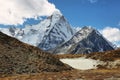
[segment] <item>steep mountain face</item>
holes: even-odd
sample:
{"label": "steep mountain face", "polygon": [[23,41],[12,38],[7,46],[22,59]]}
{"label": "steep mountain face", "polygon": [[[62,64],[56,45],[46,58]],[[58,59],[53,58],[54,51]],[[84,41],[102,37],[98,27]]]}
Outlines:
{"label": "steep mountain face", "polygon": [[70,40],[63,44],[59,46],[54,50],[53,49],[52,53],[62,53],[60,54],[69,53],[77,54],[80,53],[86,53],[97,52],[101,52],[109,50],[114,50],[114,49],[110,42],[109,42],[96,30],[90,27],[84,27],[74,35]]}
{"label": "steep mountain face", "polygon": [[43,39],[39,45],[38,46],[38,47],[43,49],[46,50],[52,49],[56,47],[56,46],[61,44],[62,43],[67,41],[72,37],[74,33],[71,27],[64,17],[60,12],[56,12],[51,16],[47,18],[51,21],[50,22],[49,26],[46,26],[51,29],[47,30],[46,29],[46,33],[43,38]]}
{"label": "steep mountain face", "polygon": [[0,32],[0,78],[3,74],[4,76],[7,75],[18,74],[31,73],[48,72],[53,72],[57,71],[70,70],[71,68],[69,66],[65,65],[61,62],[54,56],[50,54],[44,52],[36,47],[28,45],[29,44],[25,44],[21,42],[14,38],[8,36]]}
{"label": "steep mountain face", "polygon": [[11,36],[15,37],[21,41],[32,45],[35,46],[36,46],[44,50],[47,50],[55,48],[56,46],[62,43],[67,41],[73,36],[74,32],[71,27],[70,25],[61,13],[60,11],[55,11],[53,14],[46,19],[40,22],[39,24],[35,25],[28,26],[28,24],[25,28],[21,29],[12,27],[8,29],[0,29],[0,31],[1,31]]}

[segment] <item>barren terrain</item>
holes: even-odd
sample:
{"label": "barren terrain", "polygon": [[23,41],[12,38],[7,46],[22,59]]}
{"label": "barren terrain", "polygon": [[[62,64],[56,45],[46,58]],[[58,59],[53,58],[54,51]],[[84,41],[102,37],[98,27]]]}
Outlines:
{"label": "barren terrain", "polygon": [[88,70],[84,71],[78,70],[65,71],[59,72],[46,72],[42,73],[44,72],[38,74],[34,74],[28,75],[27,74],[21,75],[12,76],[10,77],[0,78],[0,80],[120,80],[120,70],[114,69],[110,70],[106,69],[108,70],[104,69],[100,69],[98,70]]}

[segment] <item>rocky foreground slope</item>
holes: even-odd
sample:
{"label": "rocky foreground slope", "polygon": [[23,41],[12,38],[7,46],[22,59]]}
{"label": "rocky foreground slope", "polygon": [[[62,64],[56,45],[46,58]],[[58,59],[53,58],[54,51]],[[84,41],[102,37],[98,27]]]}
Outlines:
{"label": "rocky foreground slope", "polygon": [[27,73],[27,74],[31,73],[48,72],[54,72],[66,70],[70,70],[71,68],[66,65],[65,65],[61,62],[54,56],[50,54],[46,53],[41,50],[37,48],[21,42],[14,38],[10,37],[6,35],[1,32],[0,33],[0,76],[6,75],[10,74],[8,75],[19,74],[23,74]]}

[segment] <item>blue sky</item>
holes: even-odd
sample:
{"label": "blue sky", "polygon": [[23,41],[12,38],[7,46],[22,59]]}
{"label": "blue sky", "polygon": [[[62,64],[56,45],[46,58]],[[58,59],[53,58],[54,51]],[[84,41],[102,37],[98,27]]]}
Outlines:
{"label": "blue sky", "polygon": [[63,14],[72,26],[75,27],[91,26],[100,31],[104,37],[118,46],[120,46],[120,0],[50,0],[48,1],[56,5],[56,9],[57,7]]}
{"label": "blue sky", "polygon": [[[26,24],[35,24],[40,21],[38,20],[34,20],[34,16],[39,15],[41,16],[40,12],[41,13],[47,14],[51,13],[48,11],[52,10],[53,11],[55,7],[59,9],[67,19],[71,25],[75,27],[78,26],[82,26],[89,25],[94,27],[98,29],[102,29],[107,26],[113,27],[120,28],[120,0],[48,0],[49,1],[49,5],[47,2],[47,0],[43,0],[44,1],[38,0],[36,0],[36,3],[35,0],[26,0],[28,1],[22,0],[14,0],[9,2],[9,0],[3,0],[5,1],[1,1],[0,4],[6,4],[6,2],[8,6],[0,6],[0,10],[5,8],[6,12],[5,12],[2,14],[0,14],[0,24],[2,23],[4,23],[1,25],[0,26],[3,27],[1,26],[4,24],[5,25],[10,23],[15,24],[23,24],[20,26],[24,26]],[[12,5],[12,7],[10,3],[12,2],[17,4],[16,5]],[[45,4],[43,5],[47,7],[42,9],[40,8],[44,6],[41,4]],[[21,5],[24,7],[21,7],[20,6]],[[9,15],[7,14],[5,13],[9,13]],[[26,20],[28,21],[24,21],[24,19]],[[21,13],[22,14],[17,14],[19,13]],[[17,15],[17,17],[13,17],[16,16]],[[3,26],[4,27],[6,27],[7,26]],[[37,3],[41,3],[39,4]],[[21,2],[23,3],[20,3]],[[54,4],[51,4],[52,3]],[[24,9],[21,9],[22,8]],[[10,18],[11,17],[13,18]]]}
{"label": "blue sky", "polygon": [[60,10],[64,15],[73,27],[74,26],[80,26],[89,25],[93,26],[98,29],[102,29],[107,26],[119,27],[118,28],[120,27],[119,25],[118,25],[120,21],[120,0],[49,0],[49,2],[54,3],[59,10],[60,8]]}
{"label": "blue sky", "polygon": [[23,27],[28,24],[33,25],[31,24],[36,24],[40,22],[42,15],[42,18],[45,18],[45,16],[49,16],[57,9],[59,9],[68,21],[73,27],[76,27],[91,26],[100,31],[103,36],[110,41],[120,46],[120,0],[0,0],[0,27],[2,27],[4,28],[12,26]]}

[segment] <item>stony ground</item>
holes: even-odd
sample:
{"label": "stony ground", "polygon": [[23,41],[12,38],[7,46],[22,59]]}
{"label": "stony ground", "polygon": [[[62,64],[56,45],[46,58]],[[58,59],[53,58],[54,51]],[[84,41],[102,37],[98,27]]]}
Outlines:
{"label": "stony ground", "polygon": [[19,75],[8,77],[0,78],[0,80],[120,80],[120,70],[115,69],[109,70],[101,69],[103,70],[88,70],[84,71],[78,70],[65,71],[61,72],[47,72],[35,74],[28,75],[24,74],[26,75]]}

